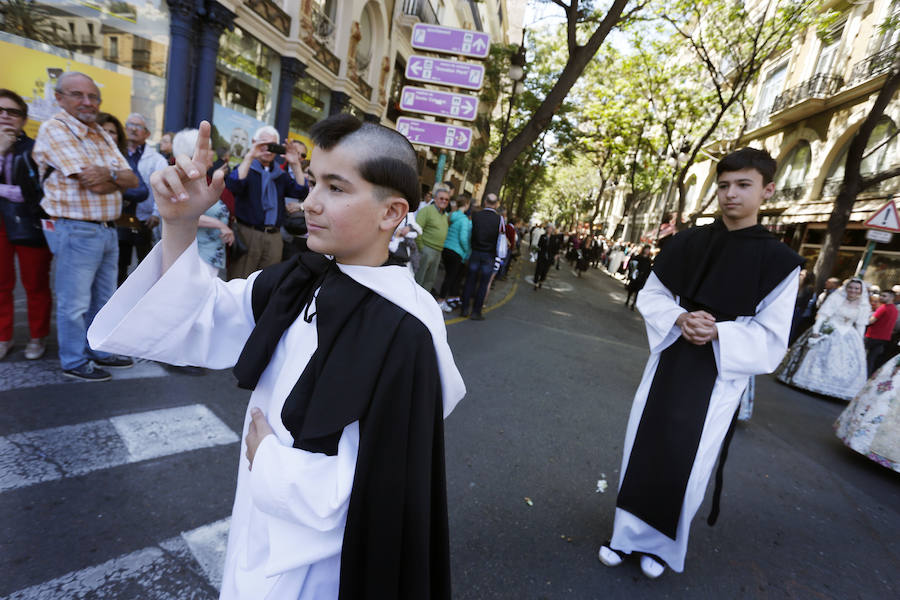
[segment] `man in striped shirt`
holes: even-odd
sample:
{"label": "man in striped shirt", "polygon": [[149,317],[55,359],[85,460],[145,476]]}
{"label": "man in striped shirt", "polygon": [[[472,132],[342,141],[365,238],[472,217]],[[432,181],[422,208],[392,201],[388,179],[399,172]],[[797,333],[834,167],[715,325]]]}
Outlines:
{"label": "man in striped shirt", "polygon": [[95,315],[117,288],[118,237],[114,221],[121,215],[122,190],[138,186],[138,179],[113,141],[95,121],[101,101],[100,90],[89,76],[75,72],[66,72],[58,79],[55,91],[56,101],[63,110],[41,125],[32,153],[43,181],[44,196],[41,205],[50,217],[43,226],[48,244],[56,259],[55,280],[57,307],[57,327],[60,362],[65,375],[85,381],[105,381],[112,377],[101,367],[127,368],[133,365],[132,359],[90,350],[86,340],[86,332]]}

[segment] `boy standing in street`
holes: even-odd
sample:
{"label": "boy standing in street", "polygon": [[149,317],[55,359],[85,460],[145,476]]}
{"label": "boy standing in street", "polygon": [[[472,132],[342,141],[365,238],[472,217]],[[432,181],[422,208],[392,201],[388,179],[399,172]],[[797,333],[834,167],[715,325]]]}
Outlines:
{"label": "boy standing in street", "polygon": [[410,143],[397,132],[342,114],[318,123],[310,132],[316,146],[309,169],[310,192],[303,204],[312,252],[228,283],[208,275],[196,251],[197,218],[218,198],[224,185],[220,171],[206,184],[210,126],[203,121],[193,158],[185,156],[151,179],[164,227],[164,238],[101,311],[89,334],[93,347],[125,348],[133,354],[172,363],[221,368],[233,366],[240,386],[253,390],[244,422],[240,465],[220,598],[224,600],[308,600],[366,598],[450,599],[449,551],[442,422],[466,391],[452,358],[440,309],[404,266],[390,263],[388,245],[394,230],[418,201],[416,158]]}
{"label": "boy standing in street", "polygon": [[802,258],[757,223],[760,205],[773,194],[776,163],[766,151],[744,148],[724,157],[717,166],[717,194],[722,217],[709,225],[692,228],[677,234],[660,254],[636,303],[647,329],[651,355],[637,391],[627,427],[612,539],[599,550],[600,561],[612,567],[624,561],[624,554],[639,553],[643,573],[652,579],[662,574],[666,565],[680,573],[683,569],[690,524],[703,499],[716,458],[722,450],[709,524],[717,519],[722,470],[742,393],[751,376],[774,371],[786,350]]}

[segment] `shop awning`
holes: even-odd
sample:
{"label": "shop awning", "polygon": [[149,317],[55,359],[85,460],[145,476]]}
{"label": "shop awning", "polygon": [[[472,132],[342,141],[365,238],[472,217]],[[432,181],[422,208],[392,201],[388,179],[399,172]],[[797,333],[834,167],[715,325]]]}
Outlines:
{"label": "shop awning", "polygon": [[[786,224],[818,222],[827,222],[834,207],[833,199],[796,203],[786,209],[775,221]],[[850,222],[860,222],[864,221],[879,208],[887,202],[888,198],[883,198],[858,199],[853,207]]]}
{"label": "shop awning", "polygon": [[660,226],[655,227],[644,232],[641,236],[641,241],[647,242],[657,240],[657,233],[659,234],[658,239],[661,239],[676,232],[676,229],[673,223],[665,223]]}

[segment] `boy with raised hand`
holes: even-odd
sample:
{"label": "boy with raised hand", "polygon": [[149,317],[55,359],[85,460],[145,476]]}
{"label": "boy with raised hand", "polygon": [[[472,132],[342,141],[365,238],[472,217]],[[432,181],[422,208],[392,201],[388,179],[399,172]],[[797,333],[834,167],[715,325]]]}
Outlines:
{"label": "boy with raised hand", "polygon": [[723,468],[742,392],[751,376],[774,371],[785,353],[798,285],[798,271],[804,260],[757,223],[760,205],[773,194],[776,163],[766,151],[744,148],[724,157],[717,166],[717,195],[722,217],[709,225],[692,228],[675,235],[660,254],[636,304],[645,321],[651,354],[637,391],[627,427],[612,539],[599,550],[599,560],[609,567],[621,564],[625,554],[639,553],[643,573],[652,579],[662,574],[666,565],[680,573],[683,569],[690,524],[703,499],[716,458],[721,454],[709,524],[714,524],[718,514]]}
{"label": "boy with raised hand", "polygon": [[244,423],[240,465],[221,592],[221,599],[450,598],[449,555],[442,421],[466,392],[449,350],[441,311],[404,266],[389,263],[388,245],[393,231],[419,199],[415,154],[409,142],[397,132],[342,114],[319,123],[310,131],[316,147],[309,170],[311,191],[303,204],[309,230],[309,252],[240,280],[225,282],[210,276],[196,253],[196,220],[218,197],[224,184],[218,171],[208,185],[205,176],[211,126],[203,121],[193,157],[178,156],[175,165],[151,177],[164,226],[164,238],[100,313],[89,333],[93,347],[128,348],[131,354],[173,363],[233,369],[240,386],[253,389]]}

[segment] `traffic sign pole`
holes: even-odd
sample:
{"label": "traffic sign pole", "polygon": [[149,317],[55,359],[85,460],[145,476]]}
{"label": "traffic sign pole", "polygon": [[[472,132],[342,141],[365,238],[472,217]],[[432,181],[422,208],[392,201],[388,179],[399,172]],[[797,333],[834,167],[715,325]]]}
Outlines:
{"label": "traffic sign pole", "polygon": [[876,242],[870,240],[867,244],[863,260],[861,261],[860,266],[856,275],[857,277],[862,278],[864,277],[867,269],[872,257],[876,244]]}

